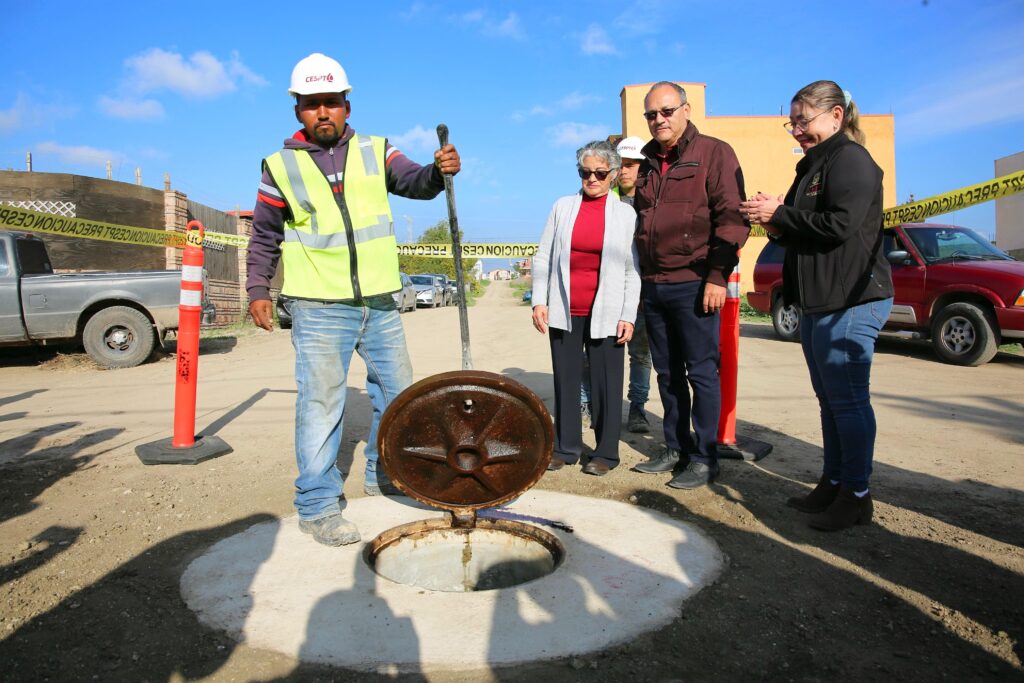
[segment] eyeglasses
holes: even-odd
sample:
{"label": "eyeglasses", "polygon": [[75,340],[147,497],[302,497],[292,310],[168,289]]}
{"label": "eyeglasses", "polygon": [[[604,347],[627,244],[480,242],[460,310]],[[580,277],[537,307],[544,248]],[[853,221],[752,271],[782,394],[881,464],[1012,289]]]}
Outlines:
{"label": "eyeglasses", "polygon": [[604,181],[612,171],[610,170],[590,170],[579,168],[578,173],[581,179],[586,180],[592,175],[596,177],[597,180]]}
{"label": "eyeglasses", "polygon": [[806,132],[808,127],[812,121],[826,112],[827,111],[823,111],[809,119],[795,122],[786,122],[782,124],[785,130],[790,134],[794,134],[797,129]]}
{"label": "eyeglasses", "polygon": [[650,122],[656,120],[659,113],[666,119],[670,119],[677,110],[681,109],[683,105],[677,107],[667,108],[663,108],[659,110],[646,111],[642,114],[646,120]]}

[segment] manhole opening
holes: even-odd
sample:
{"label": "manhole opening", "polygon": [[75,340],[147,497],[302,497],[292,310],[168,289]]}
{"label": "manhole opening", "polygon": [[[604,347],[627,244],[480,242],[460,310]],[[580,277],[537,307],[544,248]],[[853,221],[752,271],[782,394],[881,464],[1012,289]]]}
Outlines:
{"label": "manhole opening", "polygon": [[531,525],[505,520],[479,519],[476,528],[454,528],[445,520],[434,519],[395,527],[381,534],[368,545],[367,562],[378,575],[397,583],[443,592],[472,592],[508,588],[541,578],[554,572],[564,557],[564,547],[555,536]]}

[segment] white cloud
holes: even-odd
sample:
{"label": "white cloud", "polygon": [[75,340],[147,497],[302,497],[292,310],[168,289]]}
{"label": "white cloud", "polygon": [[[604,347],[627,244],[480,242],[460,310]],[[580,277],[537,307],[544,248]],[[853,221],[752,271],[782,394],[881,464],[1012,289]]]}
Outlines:
{"label": "white cloud", "polygon": [[603,100],[600,96],[573,91],[550,105],[535,105],[529,109],[514,112],[509,116],[513,122],[521,122],[532,117],[545,117],[552,116],[559,112],[565,112],[578,110],[591,103],[599,102]]}
{"label": "white cloud", "polygon": [[902,140],[915,141],[927,140],[954,133],[1024,120],[1024,97],[1020,96],[1024,88],[1024,55],[1015,50],[1012,54],[992,55],[992,61],[976,61],[967,68],[944,74],[942,81],[926,84],[908,94],[904,106],[897,108],[896,115],[897,136]]}
{"label": "white cloud", "polygon": [[525,40],[525,33],[517,13],[511,11],[502,19],[496,19],[482,9],[477,9],[469,11],[457,16],[454,20],[464,23],[478,26],[482,35],[509,38],[517,40]]}
{"label": "white cloud", "polygon": [[152,120],[164,118],[164,109],[161,103],[153,99],[116,98],[105,96],[101,96],[98,101],[98,105],[101,111],[114,118]]}
{"label": "white cloud", "polygon": [[38,154],[57,156],[62,163],[70,165],[103,165],[108,161],[119,163],[123,161],[124,155],[114,151],[86,146],[68,146],[48,141],[37,144],[34,151]]}
{"label": "white cloud", "polygon": [[569,111],[580,109],[588,104],[603,101],[601,97],[596,95],[579,93],[577,90],[562,98],[559,102],[559,106],[562,110]]}
{"label": "white cloud", "polygon": [[546,131],[553,145],[561,147],[571,146],[577,147],[591,141],[606,139],[610,132],[609,126],[603,125],[586,124],[574,122],[564,122],[548,128]]}
{"label": "white cloud", "polygon": [[237,53],[233,53],[225,64],[209,52],[200,50],[192,54],[187,60],[179,53],[165,51],[159,48],[151,49],[129,58],[125,62],[127,73],[124,82],[125,91],[142,93],[167,91],[188,97],[214,97],[235,91],[240,81],[255,85],[266,85],[266,80],[253,72],[242,63]]}
{"label": "white cloud", "polygon": [[394,136],[389,136],[388,141],[394,146],[400,150],[405,151],[432,151],[438,148],[438,141],[436,131],[423,128],[420,124],[417,125],[404,133]]}
{"label": "white cloud", "polygon": [[403,20],[408,21],[413,19],[420,15],[427,9],[427,4],[418,0],[411,4],[407,10],[399,12],[399,15]]}
{"label": "white cloud", "polygon": [[488,34],[520,40],[524,39],[525,35],[521,26],[518,15],[514,12],[510,12],[503,20],[494,24],[485,27],[485,34]]}
{"label": "white cloud", "polygon": [[609,55],[618,53],[605,30],[597,24],[590,24],[581,36],[581,51],[587,55],[607,54]]}
{"label": "white cloud", "polygon": [[22,127],[26,123],[26,119],[29,115],[30,105],[30,101],[28,97],[22,93],[18,93],[12,106],[8,109],[0,110],[0,133],[12,132]]}

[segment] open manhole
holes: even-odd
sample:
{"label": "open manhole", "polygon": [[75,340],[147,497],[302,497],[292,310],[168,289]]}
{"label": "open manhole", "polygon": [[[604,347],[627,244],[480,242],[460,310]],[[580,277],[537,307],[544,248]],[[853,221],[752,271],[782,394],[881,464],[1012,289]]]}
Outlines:
{"label": "open manhole", "polygon": [[467,592],[500,589],[522,584],[555,572],[566,552],[558,537],[534,525],[507,519],[477,518],[477,511],[513,500],[534,485],[546,470],[553,449],[553,429],[549,414],[540,399],[526,387],[502,375],[468,369],[429,377],[409,387],[390,404],[381,421],[378,440],[380,462],[396,487],[414,499],[449,513],[446,518],[419,521],[394,527],[378,535],[367,547],[366,561],[378,575],[395,582],[443,592]]}

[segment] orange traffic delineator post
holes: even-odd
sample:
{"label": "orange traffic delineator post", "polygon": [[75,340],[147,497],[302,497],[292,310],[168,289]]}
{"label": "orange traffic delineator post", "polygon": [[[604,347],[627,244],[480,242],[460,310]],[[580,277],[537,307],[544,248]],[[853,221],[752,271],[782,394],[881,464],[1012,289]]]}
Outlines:
{"label": "orange traffic delineator post", "polygon": [[736,436],[738,366],[740,329],[739,322],[740,300],[740,269],[738,262],[728,280],[726,300],[720,315],[720,380],[721,410],[717,436],[717,453],[720,458],[744,459],[750,461],[760,460],[771,452],[772,445],[758,440]]}
{"label": "orange traffic delineator post", "polygon": [[193,220],[186,225],[186,242],[183,253],[177,348],[173,437],[137,446],[136,454],[144,464],[194,464],[231,452],[232,448],[217,436],[195,436],[195,415],[197,390],[199,333],[202,309],[204,256],[202,247],[205,236],[205,229],[201,222]]}

